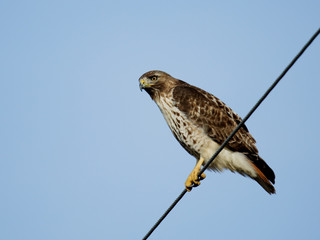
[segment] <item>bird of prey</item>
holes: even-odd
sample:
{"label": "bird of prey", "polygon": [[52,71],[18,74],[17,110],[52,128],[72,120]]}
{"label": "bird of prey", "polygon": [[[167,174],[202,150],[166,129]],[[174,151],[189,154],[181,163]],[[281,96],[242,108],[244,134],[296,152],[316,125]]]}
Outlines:
{"label": "bird of prey", "polygon": [[[147,72],[139,78],[140,88],[145,90],[155,102],[158,106],[174,136],[177,140],[188,153],[195,157],[197,161],[196,165],[188,177],[185,183],[185,187],[189,191],[194,187],[199,185],[201,180],[205,178],[204,172],[199,176],[201,166],[206,164],[224,141],[242,120],[236,113],[219,99],[213,95],[201,89],[175,78],[164,72],[155,70]],[[275,175],[273,171],[259,155],[255,140],[249,132],[244,124],[219,154],[215,160],[209,165],[209,169],[216,171],[221,171],[228,169],[233,172],[237,172],[244,176],[248,176],[256,181],[270,194],[275,194],[275,188],[271,183],[275,184]]]}

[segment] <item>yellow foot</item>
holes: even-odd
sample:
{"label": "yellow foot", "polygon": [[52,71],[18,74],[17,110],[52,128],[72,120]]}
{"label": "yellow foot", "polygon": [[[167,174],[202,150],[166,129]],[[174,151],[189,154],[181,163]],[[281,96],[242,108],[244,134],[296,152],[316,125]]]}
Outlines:
{"label": "yellow foot", "polygon": [[200,180],[203,180],[206,176],[203,172],[200,176],[199,178],[200,169],[201,171],[201,166],[204,160],[205,159],[200,158],[195,167],[190,174],[187,179],[185,183],[185,186],[187,191],[191,191],[192,189],[192,187],[196,187],[200,185]]}

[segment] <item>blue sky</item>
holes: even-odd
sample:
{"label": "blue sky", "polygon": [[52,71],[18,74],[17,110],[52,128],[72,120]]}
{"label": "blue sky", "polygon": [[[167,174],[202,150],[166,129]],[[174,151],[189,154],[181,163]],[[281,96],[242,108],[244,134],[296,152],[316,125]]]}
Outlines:
{"label": "blue sky", "polygon": [[[320,1],[197,1],[0,1],[0,65],[1,150],[0,155],[0,239],[12,240],[63,239],[141,239],[183,189],[185,180],[196,162],[175,140],[156,106],[145,92],[139,92],[138,79],[145,71],[158,69],[215,94],[243,117],[318,28],[320,21]],[[318,185],[320,164],[317,152],[320,131],[318,125],[319,114],[320,42],[318,37],[247,123],[248,128],[255,138],[261,155],[275,171],[277,195],[269,196],[255,181],[227,171],[221,174],[208,172],[200,187],[187,194],[149,239],[319,239],[320,189]]]}

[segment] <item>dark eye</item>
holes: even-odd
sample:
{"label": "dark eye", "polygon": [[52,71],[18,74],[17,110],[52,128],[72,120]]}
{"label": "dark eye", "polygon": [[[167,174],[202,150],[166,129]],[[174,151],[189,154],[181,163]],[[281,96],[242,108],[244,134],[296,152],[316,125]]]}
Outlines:
{"label": "dark eye", "polygon": [[157,80],[157,76],[152,76],[151,79],[152,81],[156,81]]}

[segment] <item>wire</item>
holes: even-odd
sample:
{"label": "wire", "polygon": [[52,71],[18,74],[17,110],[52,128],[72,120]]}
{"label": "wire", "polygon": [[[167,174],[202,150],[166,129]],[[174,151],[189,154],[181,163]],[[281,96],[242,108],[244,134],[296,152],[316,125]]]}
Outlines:
{"label": "wire", "polygon": [[200,171],[199,175],[205,171],[217,156],[228,143],[231,139],[236,133],[244,124],[253,113],[259,106],[268,95],[280,81],[283,77],[295,63],[298,59],[310,45],[313,41],[319,34],[320,32],[320,27],[318,30],[310,39],[295,57],[274,82],[265,93],[254,106],[250,111],[243,119],[229,136],[222,144],[216,152]]}
{"label": "wire", "polygon": [[[280,81],[289,70],[295,63],[304,52],[311,44],[316,37],[320,34],[320,27],[315,33],[300,51],[274,82],[265,93],[254,106],[238,125],[225,141],[223,142],[219,148],[206,164],[204,166],[201,170],[199,174],[199,175],[204,172],[228,143],[231,139],[244,124],[263,101]],[[170,212],[183,197],[187,192],[186,188],[182,192],[166,211],[159,219],[144,237],[143,240],[146,240],[159,225]]]}

